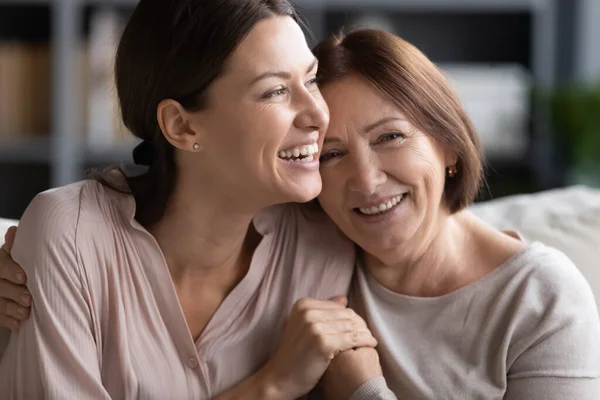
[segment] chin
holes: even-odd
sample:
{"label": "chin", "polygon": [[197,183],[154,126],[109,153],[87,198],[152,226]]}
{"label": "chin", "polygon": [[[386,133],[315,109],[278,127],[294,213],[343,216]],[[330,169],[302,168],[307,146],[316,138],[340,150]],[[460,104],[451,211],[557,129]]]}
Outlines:
{"label": "chin", "polygon": [[316,198],[320,194],[322,187],[322,183],[319,174],[316,179],[303,179],[295,183],[294,185],[288,192],[290,198],[289,202],[305,203],[310,201]]}

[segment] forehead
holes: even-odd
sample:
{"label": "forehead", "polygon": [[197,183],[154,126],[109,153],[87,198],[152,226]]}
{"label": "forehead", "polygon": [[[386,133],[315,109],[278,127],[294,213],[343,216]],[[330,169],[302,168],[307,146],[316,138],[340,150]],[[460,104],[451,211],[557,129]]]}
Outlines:
{"label": "forehead", "polygon": [[403,113],[367,82],[363,79],[357,76],[351,75],[337,82],[328,84],[322,88],[322,94],[328,105],[330,110],[330,120],[329,131],[334,132],[339,130],[348,131],[346,130],[358,129],[386,117],[396,116],[403,118]]}
{"label": "forehead", "polygon": [[308,46],[301,28],[291,17],[283,16],[276,16],[259,21],[242,41],[230,57],[227,64],[227,69],[238,74],[252,76],[271,70],[286,70],[292,73],[297,68],[305,69],[310,64],[314,57]]}

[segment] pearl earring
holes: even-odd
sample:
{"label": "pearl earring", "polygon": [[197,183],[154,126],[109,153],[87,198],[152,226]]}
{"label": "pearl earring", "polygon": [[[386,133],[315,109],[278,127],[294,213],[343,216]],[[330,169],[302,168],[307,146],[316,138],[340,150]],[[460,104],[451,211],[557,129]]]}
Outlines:
{"label": "pearl earring", "polygon": [[201,146],[197,143],[196,142],[193,146],[194,151],[195,150],[198,150],[200,147]]}

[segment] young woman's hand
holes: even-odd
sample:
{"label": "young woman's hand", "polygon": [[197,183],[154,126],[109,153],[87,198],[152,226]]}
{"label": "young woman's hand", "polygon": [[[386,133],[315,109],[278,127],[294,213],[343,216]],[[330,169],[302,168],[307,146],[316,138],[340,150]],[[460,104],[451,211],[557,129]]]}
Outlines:
{"label": "young woman's hand", "polygon": [[341,296],[328,301],[324,301],[309,299],[301,299],[295,304],[283,333],[281,342],[274,356],[261,371],[263,376],[279,394],[281,399],[295,399],[305,394],[314,388],[334,358],[344,351],[356,348],[374,348],[377,343],[368,328],[364,320],[351,309],[347,308],[347,299]]}
{"label": "young woman's hand", "polygon": [[14,331],[18,329],[20,322],[28,318],[31,305],[31,296],[25,286],[26,282],[26,277],[25,273],[11,258],[10,253],[14,240],[17,228],[12,226],[7,232],[5,236],[5,243],[0,251],[0,327],[8,328]]}

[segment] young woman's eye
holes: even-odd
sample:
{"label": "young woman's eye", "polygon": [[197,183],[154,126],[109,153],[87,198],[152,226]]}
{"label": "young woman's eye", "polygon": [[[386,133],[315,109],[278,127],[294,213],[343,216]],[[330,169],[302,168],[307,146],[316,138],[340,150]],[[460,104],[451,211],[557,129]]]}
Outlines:
{"label": "young woman's eye", "polygon": [[393,132],[395,133],[388,133],[380,136],[378,140],[379,143],[384,142],[388,142],[393,141],[404,138],[406,136],[402,134],[397,132]]}
{"label": "young woman's eye", "polygon": [[341,153],[337,151],[329,151],[328,153],[322,154],[319,160],[321,163],[329,161],[341,155]]}
{"label": "young woman's eye", "polygon": [[284,87],[283,87],[267,93],[262,97],[266,99],[267,99],[275,97],[280,96],[286,93],[287,89]]}

